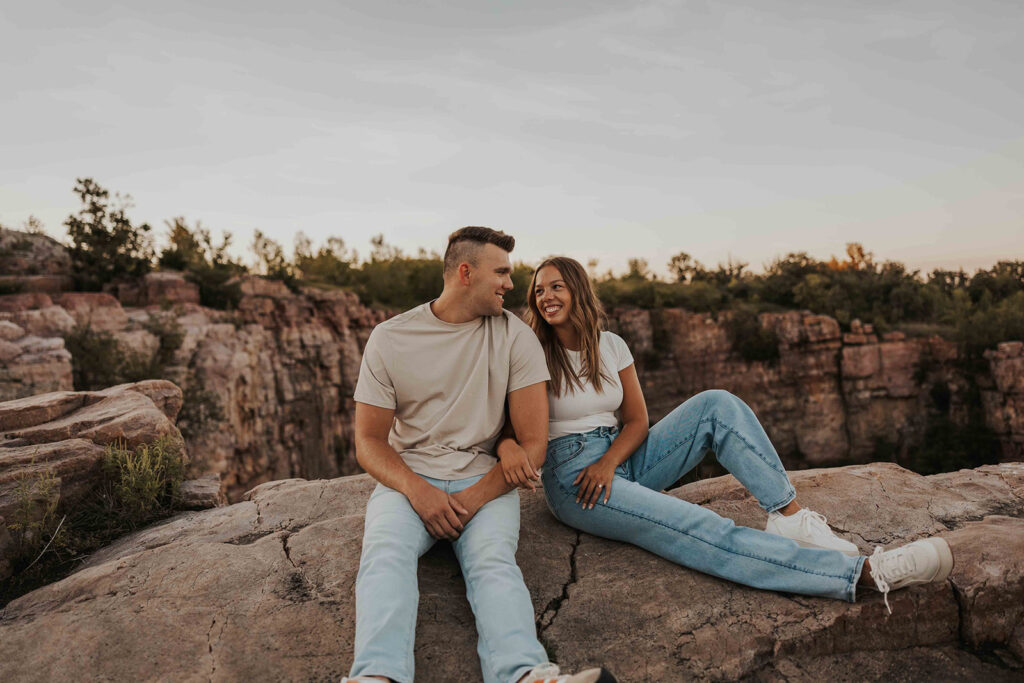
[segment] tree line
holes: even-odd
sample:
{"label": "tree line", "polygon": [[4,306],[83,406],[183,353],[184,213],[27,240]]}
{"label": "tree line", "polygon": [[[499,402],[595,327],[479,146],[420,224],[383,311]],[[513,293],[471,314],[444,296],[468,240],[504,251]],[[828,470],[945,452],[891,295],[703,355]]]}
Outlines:
{"label": "tree line", "polygon": [[[937,269],[925,275],[896,261],[879,261],[860,244],[850,243],[843,259],[818,260],[804,252],[792,252],[767,264],[761,274],[750,271],[746,263],[730,261],[710,268],[682,252],[668,261],[669,278],[656,277],[645,260],[632,259],[626,274],[596,273],[596,261],[588,266],[605,307],[634,306],[643,308],[680,307],[699,312],[737,311],[747,316],[766,311],[802,309],[835,317],[846,330],[855,319],[872,324],[881,331],[898,328],[913,334],[939,334],[959,340],[972,357],[1000,341],[1024,338],[1024,260],[1005,260],[973,273]],[[403,310],[437,296],[441,288],[441,256],[435,250],[406,254],[379,235],[372,240],[370,253],[363,259],[337,236],[318,246],[302,233],[297,234],[290,258],[282,245],[256,230],[251,247],[254,263],[250,266],[230,257],[231,234],[224,232],[218,241],[198,222],[191,228],[182,216],[167,221],[167,245],[157,253],[149,224],[133,224],[128,217],[129,198],[111,194],[90,178],[77,180],[74,191],[83,203],[79,212],[66,220],[76,288],[96,291],[108,283],[139,277],[155,267],[180,270],[199,287],[203,305],[230,310],[240,297],[236,276],[250,271],[281,281],[294,290],[302,286],[343,288],[354,292],[368,305]],[[516,262],[513,275],[515,287],[506,300],[509,307],[524,306],[531,273],[529,265]]]}

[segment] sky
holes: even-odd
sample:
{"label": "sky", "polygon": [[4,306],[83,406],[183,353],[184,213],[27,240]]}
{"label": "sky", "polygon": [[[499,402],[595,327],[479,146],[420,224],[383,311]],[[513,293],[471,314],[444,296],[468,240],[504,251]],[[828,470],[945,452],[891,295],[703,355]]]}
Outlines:
{"label": "sky", "polygon": [[153,225],[159,243],[174,215],[233,235],[236,255],[245,257],[255,228],[290,248],[299,230],[318,244],[335,235],[365,256],[376,233],[406,251],[443,250],[449,232],[464,225],[488,225],[516,236],[515,259],[531,263],[556,253],[598,262],[598,270],[624,271],[628,258],[644,258],[661,274],[671,255],[684,251],[709,266],[732,258],[759,269],[774,258],[798,250],[825,259],[860,241],[878,259],[898,260],[915,269],[988,267],[1001,259],[1024,259],[1024,11],[1018,1],[741,0],[712,2],[449,1],[241,2],[37,2],[6,5],[0,13],[0,225],[16,228],[35,215],[51,235],[64,239],[63,220],[80,207],[72,191],[76,178],[87,177],[134,200],[130,218]]}

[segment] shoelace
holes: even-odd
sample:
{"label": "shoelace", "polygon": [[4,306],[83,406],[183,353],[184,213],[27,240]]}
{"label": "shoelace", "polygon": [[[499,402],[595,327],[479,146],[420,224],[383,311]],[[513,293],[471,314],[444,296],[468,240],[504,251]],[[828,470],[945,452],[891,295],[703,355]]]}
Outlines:
{"label": "shoelace", "polygon": [[800,512],[801,517],[800,524],[802,532],[809,536],[813,536],[816,533],[820,534],[831,535],[831,531],[828,526],[826,517],[819,513],[804,508]]}
{"label": "shoelace", "polygon": [[888,594],[891,588],[885,576],[895,582],[915,571],[916,567],[912,553],[907,552],[900,548],[885,552],[881,546],[876,546],[875,550],[870,559],[870,574],[875,581],[879,591],[883,593],[884,601],[890,615],[892,610],[888,602]]}

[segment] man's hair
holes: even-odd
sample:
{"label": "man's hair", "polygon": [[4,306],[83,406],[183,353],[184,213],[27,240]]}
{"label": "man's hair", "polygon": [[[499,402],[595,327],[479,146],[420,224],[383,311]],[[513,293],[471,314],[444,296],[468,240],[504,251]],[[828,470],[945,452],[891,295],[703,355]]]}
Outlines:
{"label": "man's hair", "polygon": [[466,262],[475,267],[478,265],[479,250],[486,244],[493,244],[507,252],[512,252],[515,245],[515,238],[503,232],[480,226],[467,226],[455,231],[450,235],[444,257],[443,266],[443,272],[445,276],[454,271],[462,262]]}

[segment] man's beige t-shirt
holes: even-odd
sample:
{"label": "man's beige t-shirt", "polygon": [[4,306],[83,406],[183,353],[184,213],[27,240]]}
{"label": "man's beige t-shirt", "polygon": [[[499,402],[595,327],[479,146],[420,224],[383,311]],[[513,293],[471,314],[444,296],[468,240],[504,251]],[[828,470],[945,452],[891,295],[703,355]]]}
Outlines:
{"label": "man's beige t-shirt", "polygon": [[493,448],[504,422],[504,404],[507,393],[550,379],[542,348],[531,328],[508,311],[460,324],[447,323],[435,317],[428,302],[382,323],[373,330],[365,347],[354,397],[355,401],[396,411],[388,441],[415,473],[436,479],[458,480],[486,473],[497,463]]}

